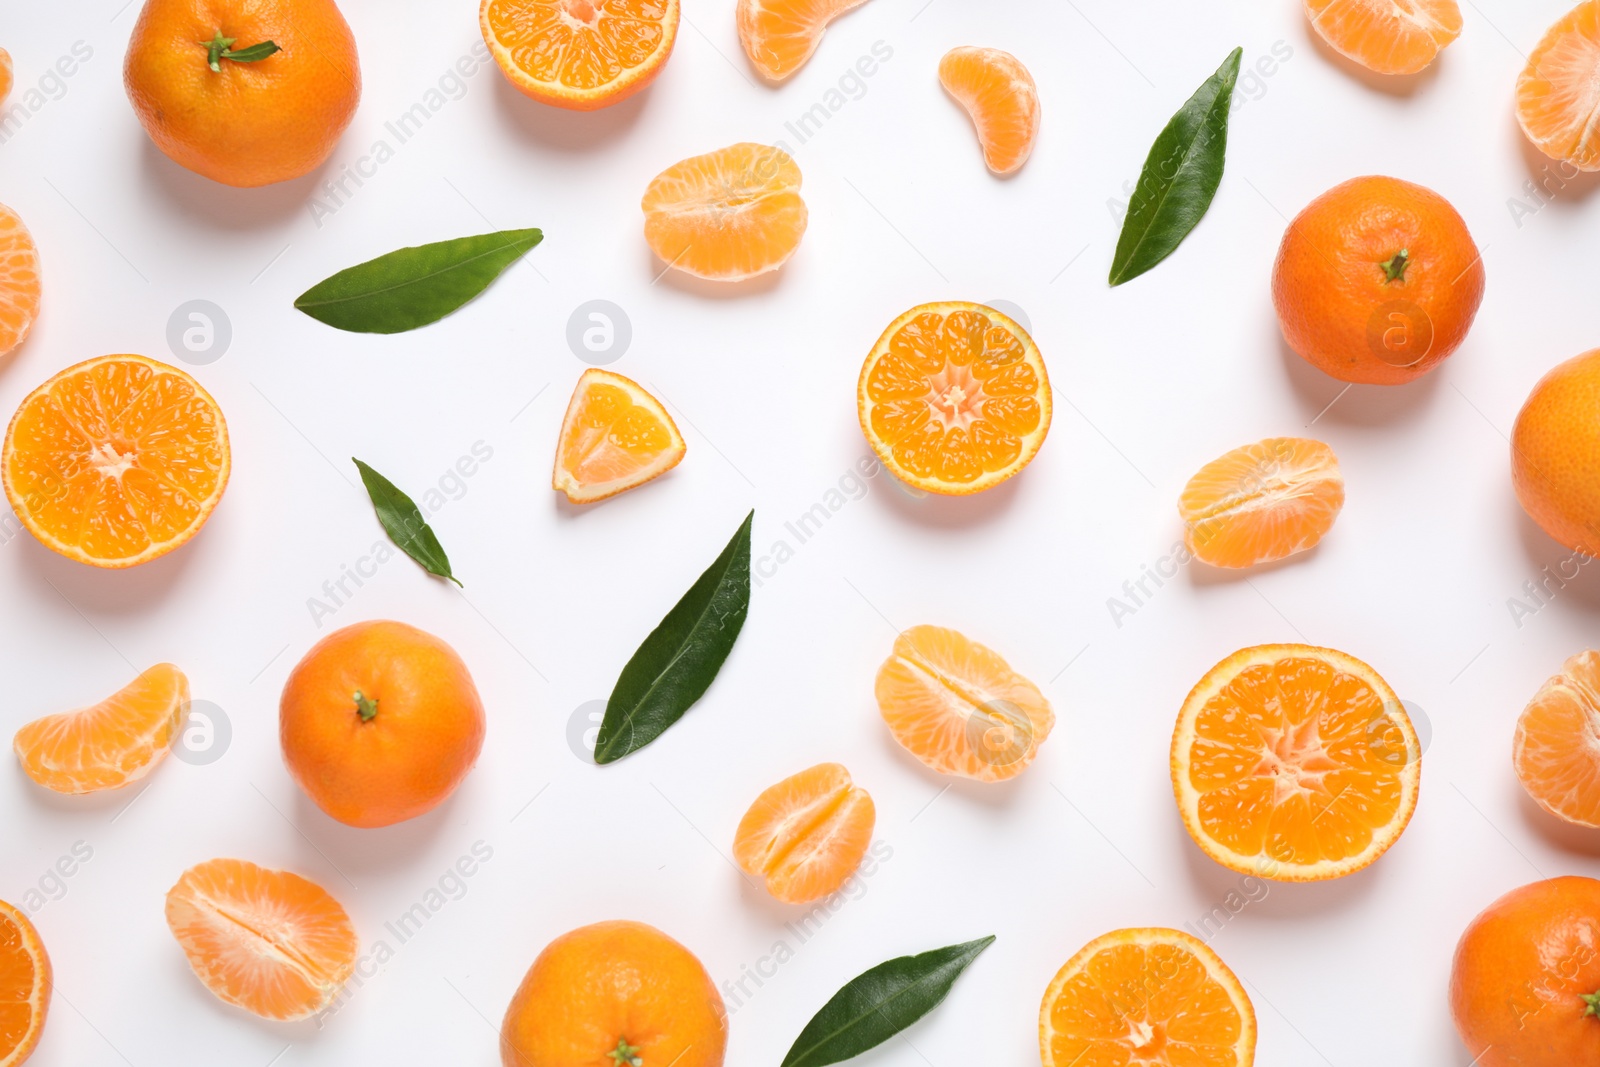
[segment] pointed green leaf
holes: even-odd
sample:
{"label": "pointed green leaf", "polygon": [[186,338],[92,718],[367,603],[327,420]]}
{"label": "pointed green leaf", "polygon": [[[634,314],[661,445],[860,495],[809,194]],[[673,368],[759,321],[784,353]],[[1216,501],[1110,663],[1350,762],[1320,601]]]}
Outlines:
{"label": "pointed green leaf", "polygon": [[454,577],[447,555],[412,499],[381,474],[360,460],[351,458],[357,467],[381,525],[392,541],[404,552],[431,574],[450,580],[461,587],[462,583]]}
{"label": "pointed green leaf", "polygon": [[227,48],[221,54],[221,58],[239,62],[255,62],[266,58],[282,50],[275,42],[269,40],[238,50]]}

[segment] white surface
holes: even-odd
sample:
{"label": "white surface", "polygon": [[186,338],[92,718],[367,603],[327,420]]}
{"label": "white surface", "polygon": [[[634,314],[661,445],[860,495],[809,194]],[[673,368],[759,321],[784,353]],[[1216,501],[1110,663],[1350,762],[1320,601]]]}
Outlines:
{"label": "white surface", "polygon": [[[1274,886],[1212,939],[1255,997],[1263,1065],[1465,1064],[1443,1000],[1452,947],[1467,920],[1501,892],[1545,874],[1600,872],[1595,840],[1568,837],[1524,801],[1509,764],[1515,714],[1567,655],[1593,644],[1600,577],[1591,569],[1518,627],[1506,602],[1567,554],[1525,521],[1510,491],[1505,434],[1536,377],[1600,340],[1594,297],[1595,201],[1580,182],[1518,227],[1507,204],[1542,167],[1515,129],[1510,95],[1524,56],[1567,0],[1479,0],[1443,61],[1400,93],[1375,89],[1313,42],[1296,2],[876,0],[836,24],[812,62],[780,90],[752,84],[733,27],[733,0],[688,0],[677,53],[649,93],[598,115],[561,114],[521,98],[487,65],[335,213],[314,220],[310,202],[479,41],[474,4],[349,0],[366,82],[360,111],[331,164],[316,177],[260,191],[227,190],[178,168],[147,143],[122,93],[119,65],[136,6],[12,3],[3,24],[22,93],[80,40],[93,54],[0,150],[0,197],[26,219],[44,255],[45,312],[30,341],[0,369],[0,411],[67,364],[115,350],[168,358],[166,319],[185,300],[212,299],[231,317],[232,348],[197,374],[223,405],[233,434],[234,481],[208,529],[183,551],[131,573],[98,573],[53,556],[23,533],[0,544],[5,693],[0,730],[105,696],[153,661],[175,660],[232,721],[232,747],[210,767],[168,761],[140,793],[68,801],[34,788],[14,765],[0,773],[0,895],[17,902],[79,841],[94,853],[35,916],[60,980],[38,1066],[498,1063],[494,1028],[523,970],[552,936],[599,918],[632,917],[657,924],[696,950],[719,982],[736,980],[787,941],[796,951],[752,996],[732,997],[730,1065],[776,1063],[815,1008],[859,970],[894,955],[998,933],[942,1010],[862,1065],[1034,1064],[1038,999],[1054,971],[1087,940],[1116,926],[1194,924],[1239,884],[1191,845],[1174,810],[1166,761],[1172,721],[1193,681],[1238,646],[1304,637],[1368,659],[1432,724],[1420,805],[1407,835],[1375,868],[1331,885]],[[1475,331],[1446,366],[1410,387],[1340,389],[1280,345],[1267,286],[1284,219],[1338,180],[1376,171],[1427,183],[1457,204],[1485,253],[1489,288]],[[914,302],[1003,298],[1025,309],[1059,392],[1052,436],[1025,475],[973,501],[915,500],[879,477],[802,546],[782,526],[824,499],[865,451],[852,402],[860,362],[885,323]],[[491,719],[481,764],[450,804],[382,832],[347,829],[317,812],[284,774],[276,740],[276,695],[294,660],[331,627],[377,616],[409,620],[452,641],[474,671]],[[396,953],[324,1027],[264,1023],[215,1001],[190,974],[162,919],[162,895],[185,866],[229,854],[313,876],[346,902],[370,952],[385,940]],[[1061,719],[1035,767],[1010,786],[951,786],[899,752],[875,714],[871,681],[899,626],[950,624],[995,647],[1046,689]],[[1305,431],[1332,444],[1348,478],[1348,505],[1323,547],[1296,562],[1232,581],[1190,567],[1117,628],[1105,603],[1179,538],[1174,498],[1193,469],[1239,443]],[[584,764],[566,742],[573,709],[604,696],[636,644],[755,506],[757,556],[786,539],[795,555],[756,590],[750,622],[712,692],[661,742],[609,769]],[[661,277],[642,240],[638,198],[652,175],[679,158],[743,139],[788,141],[804,172],[812,227],[782,276],[735,293]],[[785,927],[799,916],[743,885],[725,855],[743,808],[768,783],[820,760],[843,760],[875,797],[890,858],[804,945]],[[626,308],[635,337],[615,369],[651,384],[681,417],[690,455],[661,482],[579,513],[547,489],[553,438],[580,363],[564,342],[568,314],[594,297]],[[1226,180],[1203,226],[1157,271],[1113,292],[1103,282],[1117,230],[1110,210],[1166,119],[1236,44],[1252,63],[1282,41],[1293,53],[1235,114]],[[396,338],[339,334],[291,310],[293,296],[333,271],[395,247],[490,229],[541,225],[548,239],[483,298],[441,324]],[[418,496],[481,440],[494,454],[432,521],[467,587],[463,595],[396,558],[319,629],[306,603],[382,536],[346,457],[358,454]],[[986,174],[964,115],[938,89],[937,58],[958,43],[1011,49],[1036,73],[1045,113],[1037,152],[1014,181]],[[403,946],[386,929],[481,840],[494,856]],[[807,144],[784,131],[881,40],[894,54]]]}

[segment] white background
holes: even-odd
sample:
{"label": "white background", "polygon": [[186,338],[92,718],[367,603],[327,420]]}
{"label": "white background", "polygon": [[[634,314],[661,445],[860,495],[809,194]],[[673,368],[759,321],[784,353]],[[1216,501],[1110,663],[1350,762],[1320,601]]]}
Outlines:
{"label": "white background", "polygon": [[[848,978],[888,957],[997,933],[941,1011],[860,1063],[900,1067],[1036,1063],[1038,998],[1067,956],[1110,928],[1195,923],[1240,884],[1191,845],[1174,810],[1166,758],[1173,719],[1190,685],[1242,645],[1304,638],[1365,658],[1424,714],[1430,737],[1417,816],[1397,847],[1370,870],[1330,885],[1274,886],[1211,939],[1254,997],[1264,1065],[1466,1064],[1445,1008],[1450,954],[1464,924],[1501,892],[1545,875],[1600,872],[1596,837],[1565,832],[1523,798],[1509,762],[1516,713],[1566,656],[1594,644],[1600,573],[1589,569],[1518,626],[1507,601],[1569,555],[1524,519],[1509,486],[1506,434],[1527,391],[1546,369],[1597,344],[1594,183],[1575,181],[1519,226],[1508,205],[1545,166],[1515,128],[1512,88],[1527,53],[1568,0],[1473,0],[1462,38],[1423,76],[1379,85],[1313,41],[1297,2],[875,0],[837,23],[810,64],[781,89],[756,84],[736,41],[732,0],[688,0],[676,53],[651,91],[599,114],[560,113],[522,98],[489,64],[342,204],[320,186],[354,164],[480,40],[473,3],[349,0],[365,81],[360,110],[330,164],[313,177],[261,190],[229,190],[178,168],[149,144],[125,100],[119,69],[137,3],[8,4],[0,37],[17,61],[16,103],[78,41],[93,53],[0,149],[0,199],[21,212],[44,257],[45,310],[29,342],[0,366],[0,412],[58,369],[109,351],[168,358],[167,317],[192,298],[225,308],[234,338],[222,359],[194,370],[228,415],[236,467],[226,499],[191,546],[130,573],[97,572],[56,557],[10,526],[0,552],[1,730],[104,697],[153,662],[174,660],[232,722],[232,747],[209,767],[171,760],[126,793],[63,799],[0,771],[0,896],[18,902],[79,841],[94,853],[35,916],[59,981],[38,1065],[497,1064],[496,1025],[521,974],[547,940],[580,924],[622,916],[654,923],[692,947],[722,984],[789,942],[795,954],[732,1007],[730,1065],[776,1064],[809,1016]],[[1488,293],[1469,341],[1437,372],[1405,388],[1344,387],[1304,365],[1280,343],[1269,298],[1270,266],[1287,217],[1338,180],[1388,173],[1436,188],[1462,211],[1485,255]],[[860,362],[885,324],[913,303],[948,298],[1011,300],[1028,316],[1057,388],[1053,433],[1024,475],[974,500],[914,499],[878,476],[802,546],[782,526],[822,500],[866,451],[852,400]],[[331,627],[380,616],[408,620],[448,639],[471,665],[489,712],[480,765],[452,801],[412,823],[373,832],[336,825],[298,793],[279,761],[275,699],[294,660]],[[212,998],[191,975],[163,920],[163,894],[186,866],[222,854],[305,873],[346,903],[368,949],[479,840],[494,856],[324,1027],[263,1023]],[[871,681],[899,626],[949,624],[996,648],[1049,694],[1060,720],[1036,764],[1013,784],[949,784],[898,750],[876,715]],[[1174,499],[1192,471],[1233,446],[1284,433],[1331,443],[1348,479],[1348,506],[1319,550],[1240,577],[1189,567],[1118,627],[1106,604],[1180,537]],[[585,764],[568,743],[576,709],[608,694],[617,670],[753,507],[758,558],[786,539],[796,554],[757,589],[747,628],[709,695],[662,741],[607,769]],[[663,277],[642,239],[638,199],[652,176],[677,159],[741,140],[788,141],[804,173],[811,230],[782,274],[739,289]],[[743,883],[726,856],[739,816],[762,787],[820,760],[842,760],[875,798],[888,859],[806,944],[784,929],[798,914]],[[627,309],[634,341],[614,366],[666,399],[690,442],[686,462],[658,483],[580,512],[548,490],[554,435],[581,363],[564,340],[569,314],[596,297]],[[1118,228],[1112,212],[1165,120],[1237,44],[1253,64],[1281,41],[1293,56],[1241,90],[1222,190],[1201,227],[1155,272],[1113,292],[1104,281]],[[548,239],[483,297],[438,325],[394,338],[338,333],[292,310],[293,296],[333,271],[399,246],[520,225],[544,227]],[[494,454],[432,521],[467,588],[462,594],[397,557],[319,628],[307,603],[382,536],[347,457],[357,454],[419,497],[481,440]],[[966,118],[937,85],[938,57],[964,43],[1008,48],[1036,74],[1045,116],[1034,158],[1009,182],[985,172]],[[893,55],[807,144],[784,131],[880,40]]]}

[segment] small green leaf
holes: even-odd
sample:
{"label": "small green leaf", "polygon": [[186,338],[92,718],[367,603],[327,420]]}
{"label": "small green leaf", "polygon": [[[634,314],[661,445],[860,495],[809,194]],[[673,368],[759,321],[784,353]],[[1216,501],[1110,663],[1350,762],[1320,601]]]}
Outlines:
{"label": "small green leaf", "polygon": [[594,757],[597,764],[611,763],[649,744],[678,721],[709,687],[732,650],[749,609],[752,510],[720,554],[638,648],[621,673],[611,695],[596,740]]}
{"label": "small green leaf", "polygon": [[988,937],[915,955],[895,958],[868,970],[841,988],[808,1023],[783,1060],[781,1067],[822,1067],[853,1058],[885,1042],[927,1015],[945,999],[957,978],[996,938]]}
{"label": "small green leaf", "polygon": [[210,41],[199,42],[207,51],[207,64],[212,71],[221,73],[221,60],[226,59],[239,62],[255,62],[266,58],[281,50],[277,44],[269,40],[238,50],[232,48],[238,39],[224,36],[219,29]]}
{"label": "small green leaf", "polygon": [[237,50],[230,48],[221,53],[221,57],[238,62],[255,62],[266,58],[280,51],[280,46],[269,40],[246,48]]}
{"label": "small green leaf", "polygon": [[449,580],[461,587],[462,583],[454,577],[447,555],[412,499],[386,478],[358,459],[351,458],[358,469],[382,527],[395,544],[429,573]]}
{"label": "small green leaf", "polygon": [[1243,52],[1238,47],[1172,118],[1153,144],[1131,199],[1114,257],[1108,282],[1116,287],[1152,269],[1173,252],[1205,215],[1220,184],[1224,169],[1229,117]]}
{"label": "small green leaf", "polygon": [[458,309],[487,288],[496,278],[543,239],[539,228],[495,232],[400,249],[340,271],[302,293],[293,305],[313,318],[341,330],[387,334],[407,331],[437,321]]}

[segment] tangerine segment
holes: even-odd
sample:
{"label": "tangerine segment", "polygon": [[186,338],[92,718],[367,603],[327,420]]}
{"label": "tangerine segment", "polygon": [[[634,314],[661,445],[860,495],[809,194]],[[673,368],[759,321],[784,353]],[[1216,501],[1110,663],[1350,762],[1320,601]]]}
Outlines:
{"label": "tangerine segment", "polygon": [[939,773],[988,782],[1010,779],[1028,768],[1056,722],[1050,705],[1035,684],[1013,671],[1001,655],[953,630],[924,625],[902,632],[876,678],[875,692],[881,714],[899,744],[923,763]]}
{"label": "tangerine segment", "polygon": [[[0,204],[0,355],[6,354],[21,344],[28,335],[38,314],[41,301],[41,277],[38,253],[32,236],[18,215],[8,207]],[[6,94],[0,90],[0,101]],[[1,80],[9,84],[9,76]],[[6,71],[9,75],[9,57]]]}
{"label": "tangerine segment", "polygon": [[815,52],[829,23],[867,0],[739,0],[736,11],[736,21],[740,42],[755,69],[767,80],[781,81],[793,75]]}
{"label": "tangerine segment", "polygon": [[987,489],[1015,475],[1033,459],[1048,432],[1052,413],[1050,387],[1043,360],[1034,342],[1020,325],[992,308],[970,302],[942,302],[913,307],[889,325],[866,358],[858,383],[858,412],[864,434],[884,464],[903,481],[922,490],[949,495],[964,495]]}
{"label": "tangerine segment", "polygon": [[354,969],[360,942],[344,908],[320,886],[292,873],[267,869],[240,859],[213,859],[187,869],[166,896],[166,919],[197,977],[217,998],[268,1019],[291,1020],[308,1017],[331,1004]]}
{"label": "tangerine segment", "polygon": [[837,763],[822,763],[792,776],[763,791],[744,816],[735,835],[734,856],[741,869],[751,876],[762,878],[772,896],[787,903],[805,903],[830,895],[846,883],[859,866],[870,843],[875,821],[875,808],[869,793],[853,785],[848,769]]}
{"label": "tangerine segment", "polygon": [[1305,10],[1315,31],[1337,52],[1377,73],[1392,75],[1412,74],[1425,69],[1462,31],[1463,21],[1457,0],[1305,0]]}
{"label": "tangerine segment", "polygon": [[28,1059],[36,1047],[46,1021],[53,986],[50,960],[36,929],[22,911],[0,900],[0,1067],[18,1067]]}
{"label": "tangerine segment", "polygon": [[543,103],[574,110],[595,110],[627,98],[652,83],[673,50],[680,19],[680,0],[482,0],[479,28],[500,69],[520,92]]}
{"label": "tangerine segment", "polygon": [[1276,560],[1314,547],[1332,526],[1344,503],[1344,483],[1335,455],[1327,445],[1311,439],[1274,438],[1238,448],[1205,465],[1188,481],[1177,505],[1185,524],[1185,543],[1196,558],[1219,567],[1242,568]]}
{"label": "tangerine segment", "polygon": [[0,103],[4,102],[14,84],[14,72],[12,58],[7,50],[0,48]]}
{"label": "tangerine segment", "polygon": [[794,160],[781,149],[753,143],[741,143],[678,162],[653,179],[642,198],[646,240],[655,254],[669,266],[709,280],[738,281],[778,268],[794,253],[807,228],[807,208],[799,193],[803,176]]}
{"label": "tangerine segment", "polygon": [[939,63],[939,75],[942,86],[962,105],[973,122],[988,169],[1004,176],[1019,170],[1031,154],[1040,126],[1040,101],[1035,82],[1026,67],[1012,55],[997,49],[965,46],[950,50]]}
{"label": "tangerine segment", "polygon": [[1172,744],[1171,771],[1178,806],[1190,835],[1212,859],[1238,872],[1283,881],[1316,881],[1347,875],[1370,864],[1392,846],[1408,824],[1417,802],[1421,754],[1418,739],[1398,696],[1371,667],[1341,652],[1307,645],[1264,645],[1238,651],[1214,667],[1191,691],[1179,715]]}
{"label": "tangerine segment", "polygon": [[1255,1060],[1256,1022],[1252,1004],[1235,975],[1212,949],[1188,933],[1169,929],[1127,929],[1110,932],[1090,942],[1063,966],[1045,991],[1039,1019],[1042,1067],[1251,1067]]}
{"label": "tangerine segment", "polygon": [[186,372],[139,355],[113,355],[93,359],[64,370],[25,397],[11,422],[0,458],[0,472],[10,504],[20,520],[45,546],[76,561],[112,569],[132,566],[160,557],[188,541],[206,523],[227,485],[231,464],[226,424],[214,399]]}
{"label": "tangerine segment", "polygon": [[1600,828],[1600,652],[1584,651],[1567,659],[1558,675],[1548,679],[1523,711],[1516,730],[1513,757],[1517,775],[1530,796],[1549,813],[1574,824]]}
{"label": "tangerine segment", "polygon": [[143,672],[133,682],[102,702],[81,710],[45,716],[23,726],[15,735],[13,747],[26,774],[35,782],[60,793],[81,794],[120,787],[144,777],[166,757],[188,713],[191,692],[187,678],[174,664],[162,663]]}
{"label": "tangerine segment", "polygon": [[1529,57],[1517,84],[1516,101],[1518,120],[1529,140],[1549,157],[1570,163],[1585,171],[1600,170],[1600,82],[1600,0],[1584,0],[1551,27]]}
{"label": "tangerine segment", "polygon": [[563,419],[551,484],[574,504],[596,502],[648,482],[676,466],[686,453],[686,445],[673,420],[656,398],[627,377],[598,368],[590,368],[581,375]]}

